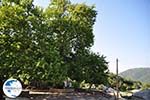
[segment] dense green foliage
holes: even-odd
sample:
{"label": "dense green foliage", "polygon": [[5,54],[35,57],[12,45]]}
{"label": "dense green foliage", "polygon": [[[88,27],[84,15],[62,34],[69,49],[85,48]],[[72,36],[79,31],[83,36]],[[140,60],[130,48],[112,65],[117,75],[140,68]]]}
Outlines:
{"label": "dense green foliage", "polygon": [[144,83],[150,84],[150,68],[133,68],[135,69],[130,69],[121,73],[120,72],[120,76],[133,80],[138,81],[140,81]]}
{"label": "dense green foliage", "polygon": [[150,89],[150,84],[147,83],[143,83],[142,89],[145,90],[146,89]]}
{"label": "dense green foliage", "polygon": [[3,79],[7,79],[11,77],[17,78],[28,84],[30,82],[46,82],[50,85],[54,87],[60,85],[68,77],[79,82],[85,81],[92,84],[92,83],[96,84],[103,83],[107,81],[106,74],[108,69],[107,67],[107,63],[104,56],[91,52],[90,49],[94,42],[93,27],[96,17],[96,11],[94,10],[94,6],[88,6],[84,4],[71,4],[71,2],[67,0],[51,0],[49,6],[45,9],[33,5],[33,0],[3,0],[0,6],[0,74]]}
{"label": "dense green foliage", "polygon": [[[119,90],[122,91],[127,91],[135,89],[140,89],[144,86],[143,85],[140,81],[135,81],[124,78],[123,78],[119,76],[118,80],[119,78]],[[116,88],[117,80],[116,82],[117,78],[116,80],[117,76],[115,74],[111,73],[109,73],[108,78],[108,82],[109,80],[108,84],[109,82],[108,86],[114,88]]]}

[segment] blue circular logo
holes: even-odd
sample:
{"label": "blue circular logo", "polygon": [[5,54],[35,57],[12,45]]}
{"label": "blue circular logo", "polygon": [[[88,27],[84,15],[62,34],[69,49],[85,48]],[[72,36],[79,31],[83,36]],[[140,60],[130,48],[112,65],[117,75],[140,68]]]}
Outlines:
{"label": "blue circular logo", "polygon": [[3,90],[5,95],[10,98],[15,98],[19,96],[21,94],[22,90],[22,86],[20,82],[18,80],[14,79],[9,79],[6,81],[5,82],[3,85]]}

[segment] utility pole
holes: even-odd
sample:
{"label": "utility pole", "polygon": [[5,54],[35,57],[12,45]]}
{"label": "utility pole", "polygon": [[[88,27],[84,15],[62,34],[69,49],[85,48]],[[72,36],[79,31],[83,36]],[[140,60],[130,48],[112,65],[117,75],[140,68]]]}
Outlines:
{"label": "utility pole", "polygon": [[116,79],[116,86],[117,94],[117,98],[115,99],[119,100],[119,83],[118,70],[118,57],[116,60],[116,76],[117,74]]}

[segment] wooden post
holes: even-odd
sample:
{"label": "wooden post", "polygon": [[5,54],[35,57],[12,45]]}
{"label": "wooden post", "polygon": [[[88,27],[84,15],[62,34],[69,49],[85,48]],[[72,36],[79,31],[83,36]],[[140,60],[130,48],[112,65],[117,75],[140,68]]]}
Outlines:
{"label": "wooden post", "polygon": [[116,60],[116,76],[117,74],[116,79],[116,86],[117,94],[117,98],[115,99],[119,100],[119,83],[118,70],[118,57]]}

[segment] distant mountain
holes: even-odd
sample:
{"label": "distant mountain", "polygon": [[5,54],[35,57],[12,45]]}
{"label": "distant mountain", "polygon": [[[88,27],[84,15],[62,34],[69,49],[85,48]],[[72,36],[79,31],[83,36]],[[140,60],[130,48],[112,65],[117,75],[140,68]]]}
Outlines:
{"label": "distant mountain", "polygon": [[130,69],[123,72],[119,74],[121,76],[125,78],[137,81],[140,81],[144,83],[150,83],[150,68],[132,68],[134,69]]}

